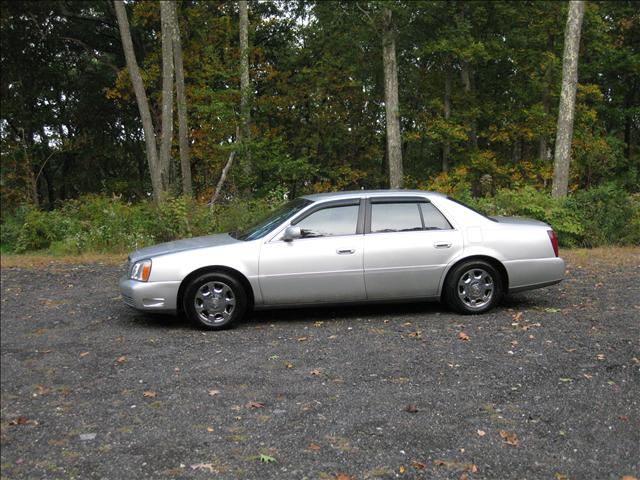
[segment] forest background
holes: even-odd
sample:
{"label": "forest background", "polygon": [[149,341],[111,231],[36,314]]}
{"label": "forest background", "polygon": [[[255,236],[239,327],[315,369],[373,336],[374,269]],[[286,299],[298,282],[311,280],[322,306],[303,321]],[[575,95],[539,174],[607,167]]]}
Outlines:
{"label": "forest background", "polygon": [[[640,154],[637,141],[640,122],[640,12],[634,1],[583,2],[584,14],[578,35],[579,63],[566,195],[554,187],[554,162],[563,71],[563,50],[567,37],[568,2],[560,1],[216,1],[1,1],[1,42],[0,189],[3,253],[48,249],[49,253],[122,252],[162,241],[242,227],[286,200],[305,193],[396,186],[444,192],[487,213],[533,217],[551,223],[564,247],[640,243]],[[125,57],[127,43],[123,17],[129,32],[130,56]],[[132,55],[139,69],[139,85],[136,81]],[[141,105],[141,87],[149,107]]]}

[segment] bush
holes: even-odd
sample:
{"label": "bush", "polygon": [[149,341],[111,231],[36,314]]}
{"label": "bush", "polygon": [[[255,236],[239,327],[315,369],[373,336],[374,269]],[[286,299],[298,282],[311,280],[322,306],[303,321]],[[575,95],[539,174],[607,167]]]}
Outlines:
{"label": "bush", "polygon": [[565,199],[554,199],[547,193],[528,187],[515,191],[503,189],[498,191],[494,197],[474,199],[471,204],[488,215],[521,216],[540,220],[551,225],[556,232],[561,245],[567,247],[579,246],[590,247],[609,245],[640,245],[640,197],[627,194],[623,189],[613,184],[606,184],[601,186],[575,193]]}
{"label": "bush", "polygon": [[581,240],[581,246],[592,247],[603,245],[621,245],[640,244],[640,200],[637,195],[632,197],[615,184],[609,183],[591,189],[577,192],[566,200],[567,206],[578,214],[583,226],[583,234]]}
{"label": "bush", "polygon": [[[74,254],[86,252],[127,252],[160,242],[244,228],[284,201],[283,189],[276,189],[265,198],[217,204],[212,209],[191,199],[177,197],[158,206],[150,202],[128,203],[117,197],[91,195],[67,201],[55,210],[47,212],[28,207],[22,207],[3,218],[1,233],[2,252],[22,252],[47,249],[54,254]],[[527,187],[516,191],[503,189],[496,192],[495,196],[472,199],[467,192],[456,196],[489,215],[520,216],[534,218],[550,224],[554,229],[562,246],[640,245],[640,195],[631,196],[615,184],[607,184],[589,190],[577,192],[566,199],[554,199],[546,192]]]}
{"label": "bush", "polygon": [[494,197],[477,199],[473,202],[479,210],[489,215],[528,217],[542,221],[552,226],[557,235],[559,243],[563,246],[569,247],[579,245],[584,231],[580,218],[577,212],[567,207],[563,199],[555,199],[545,192],[539,191],[531,187],[526,187],[517,191],[503,189],[498,191]]}
{"label": "bush", "polygon": [[212,209],[191,199],[181,197],[169,200],[158,206],[148,201],[132,204],[124,202],[119,198],[94,195],[83,196],[79,199],[66,201],[60,208],[47,212],[28,207],[19,208],[14,215],[3,218],[1,239],[3,251],[21,253],[29,251],[48,249],[52,254],[64,255],[86,252],[126,252],[157,243],[195,236],[199,236],[246,227],[283,201],[283,196],[276,192],[267,198],[248,201],[236,201],[225,204],[218,204]]}

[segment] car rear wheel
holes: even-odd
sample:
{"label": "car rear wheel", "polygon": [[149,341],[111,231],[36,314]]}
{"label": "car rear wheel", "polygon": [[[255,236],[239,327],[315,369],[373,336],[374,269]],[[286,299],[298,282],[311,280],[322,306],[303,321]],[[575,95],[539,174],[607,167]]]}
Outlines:
{"label": "car rear wheel", "polygon": [[498,304],[503,295],[503,280],[499,272],[488,262],[477,260],[463,262],[455,267],[448,276],[445,287],[445,299],[448,306],[459,313],[466,314],[478,314],[486,312]]}
{"label": "car rear wheel", "polygon": [[210,330],[219,330],[228,328],[235,322],[243,317],[247,308],[247,295],[241,284],[233,277],[224,273],[209,273],[200,276],[190,282],[185,291],[183,302],[184,311],[189,320],[198,327]]}

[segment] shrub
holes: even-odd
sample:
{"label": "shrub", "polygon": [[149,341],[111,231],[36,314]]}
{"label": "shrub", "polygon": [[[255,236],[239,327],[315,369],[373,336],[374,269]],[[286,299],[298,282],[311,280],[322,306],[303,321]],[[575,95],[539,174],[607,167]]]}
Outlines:
{"label": "shrub", "polygon": [[591,189],[577,192],[566,200],[567,205],[579,217],[583,227],[583,233],[580,244],[586,247],[593,247],[603,245],[617,245],[640,244],[640,202],[637,196],[633,198],[618,186],[612,183],[607,183]]}
{"label": "shrub", "polygon": [[552,198],[548,193],[537,190],[531,187],[526,187],[517,191],[503,189],[498,191],[494,197],[477,199],[473,202],[478,209],[489,215],[516,216],[528,217],[542,221],[552,226],[557,235],[560,244],[567,247],[579,245],[584,232],[584,228],[578,213],[567,207],[565,200]]}

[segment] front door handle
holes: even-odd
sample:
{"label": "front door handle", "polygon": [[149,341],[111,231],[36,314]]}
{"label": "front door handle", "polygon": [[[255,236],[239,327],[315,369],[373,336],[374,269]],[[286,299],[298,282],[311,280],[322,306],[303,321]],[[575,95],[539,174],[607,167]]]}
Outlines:
{"label": "front door handle", "polygon": [[336,252],[337,254],[342,255],[346,255],[355,253],[355,249],[350,249],[346,248],[344,249],[337,249]]}
{"label": "front door handle", "polygon": [[449,248],[453,245],[451,243],[443,242],[435,242],[434,245],[435,248]]}

